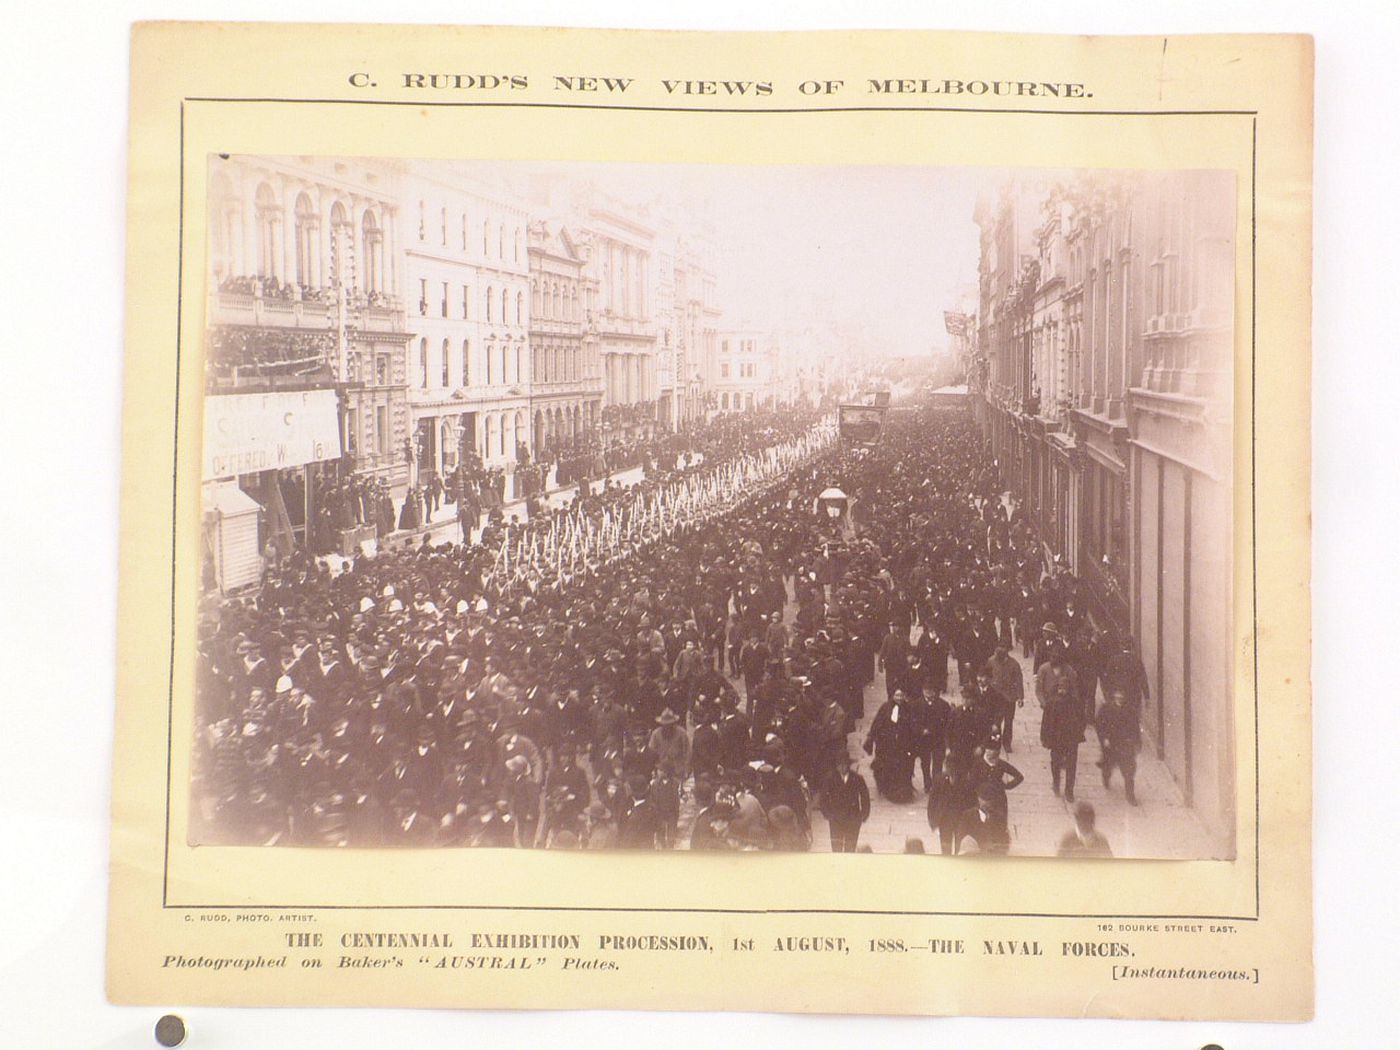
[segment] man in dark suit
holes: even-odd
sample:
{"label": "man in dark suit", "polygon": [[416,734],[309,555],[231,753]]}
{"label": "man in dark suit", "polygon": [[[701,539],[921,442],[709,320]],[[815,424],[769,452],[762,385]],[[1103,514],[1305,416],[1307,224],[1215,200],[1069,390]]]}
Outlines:
{"label": "man in dark suit", "polygon": [[1054,793],[1058,796],[1061,790],[1061,775],[1064,779],[1064,799],[1073,803],[1078,747],[1083,740],[1085,721],[1083,706],[1071,676],[1056,683],[1054,693],[1046,699],[1042,715],[1040,734],[1042,746],[1049,749]]}
{"label": "man in dark suit", "polygon": [[855,761],[847,756],[841,767],[831,775],[821,791],[820,806],[829,824],[833,852],[855,852],[861,826],[869,819],[871,805],[868,786],[862,776],[855,768]]}
{"label": "man in dark suit", "polygon": [[907,670],[910,647],[907,628],[902,628],[898,622],[889,622],[888,632],[882,640],[878,651],[879,667],[886,677],[886,685],[887,699],[892,699],[896,689],[902,688]]}
{"label": "man in dark suit", "polygon": [[1142,661],[1137,653],[1131,635],[1125,635],[1117,651],[1107,656],[1102,671],[1102,679],[1105,693],[1110,694],[1115,690],[1123,691],[1127,705],[1140,717],[1142,702],[1150,697],[1148,679]]}
{"label": "man in dark suit", "polygon": [[1109,787],[1113,770],[1117,768],[1122,773],[1126,798],[1130,805],[1138,805],[1135,790],[1136,756],[1141,742],[1139,718],[1129,704],[1124,690],[1115,689],[1098,713],[1097,729],[1104,750],[1101,763],[1103,785]]}
{"label": "man in dark suit", "polygon": [[969,841],[976,846],[975,852],[982,854],[1003,855],[1009,852],[1009,830],[1005,813],[998,808],[996,787],[984,782],[977,790],[977,805],[963,812],[957,826],[955,852],[960,853],[968,852]]}

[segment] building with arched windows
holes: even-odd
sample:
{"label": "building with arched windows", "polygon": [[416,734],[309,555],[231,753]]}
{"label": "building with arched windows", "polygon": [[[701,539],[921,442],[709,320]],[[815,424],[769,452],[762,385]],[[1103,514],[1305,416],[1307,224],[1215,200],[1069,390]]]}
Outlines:
{"label": "building with arched windows", "polygon": [[[373,477],[402,492],[409,476],[403,451],[408,432],[404,351],[409,339],[401,299],[399,185],[403,168],[396,162],[297,158],[218,156],[210,158],[208,196],[208,325],[206,335],[206,423],[224,436],[238,430],[267,444],[269,434],[287,434],[270,459],[234,451],[207,469],[227,472],[205,479],[214,485],[237,485],[261,507],[261,541],[284,546],[303,543],[322,506],[321,496],[352,474]],[[240,468],[274,462],[277,469],[244,470]],[[307,445],[300,439],[313,431],[318,437]]]}
{"label": "building with arched windows", "polygon": [[540,461],[565,450],[598,428],[604,391],[596,326],[590,319],[597,283],[584,275],[585,251],[562,221],[540,219],[531,223],[527,232],[531,289],[529,338],[531,358],[530,413],[533,447]]}
{"label": "building with arched windows", "polygon": [[742,412],[774,407],[778,399],[779,368],[777,363],[778,343],[773,333],[751,329],[720,330],[717,334],[718,352],[715,356],[710,388],[715,396],[715,406],[721,412]]}
{"label": "building with arched windows", "polygon": [[435,476],[444,480],[464,461],[479,461],[487,467],[509,467],[533,444],[528,419],[531,375],[529,345],[529,261],[525,243],[527,216],[524,207],[482,186],[452,162],[414,162],[403,183],[402,198],[416,224],[402,240],[403,268],[409,292],[407,324],[415,336],[408,355],[407,395],[410,412],[415,484],[426,484]]}
{"label": "building with arched windows", "polygon": [[712,242],[704,226],[699,233],[687,229],[684,215],[672,214],[662,226],[657,245],[657,379],[659,391],[658,421],[668,428],[677,429],[704,418],[707,363],[716,352],[720,312],[717,301]]}
{"label": "building with arched windows", "polygon": [[576,219],[579,242],[588,246],[583,276],[597,288],[592,323],[596,325],[603,383],[602,428],[607,438],[626,438],[650,433],[655,429],[661,395],[657,382],[657,328],[653,302],[653,254],[656,231],[644,221],[639,211],[598,199],[581,202]]}

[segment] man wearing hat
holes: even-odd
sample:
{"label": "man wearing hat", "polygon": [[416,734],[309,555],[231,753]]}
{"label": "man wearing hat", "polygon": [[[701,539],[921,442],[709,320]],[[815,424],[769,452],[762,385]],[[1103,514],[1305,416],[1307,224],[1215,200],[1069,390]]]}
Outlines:
{"label": "man wearing hat", "polygon": [[533,848],[536,844],[536,838],[541,814],[540,809],[541,793],[540,786],[531,774],[530,760],[522,754],[515,754],[505,761],[507,779],[500,794],[506,802],[516,830],[515,844],[523,848]]}
{"label": "man wearing hat", "polygon": [[1004,855],[1009,852],[1010,842],[1009,832],[1005,814],[998,809],[998,792],[992,784],[984,783],[977,788],[977,801],[975,806],[964,811],[959,821],[956,838],[955,853],[960,854],[974,852],[981,854]]}
{"label": "man wearing hat", "polygon": [[1061,777],[1064,777],[1064,797],[1067,802],[1073,802],[1078,748],[1084,737],[1085,720],[1082,701],[1074,687],[1073,675],[1071,671],[1068,676],[1057,678],[1052,687],[1054,691],[1044,702],[1040,732],[1041,745],[1049,749],[1053,791],[1058,796],[1061,791]]}
{"label": "man wearing hat", "polygon": [[685,731],[679,724],[681,718],[669,708],[665,708],[655,720],[656,724],[648,739],[647,748],[655,760],[656,768],[663,769],[672,777],[682,782],[689,771],[689,740]]}
{"label": "man wearing hat", "polygon": [[1018,661],[1010,655],[1009,643],[1003,641],[998,643],[992,656],[986,666],[990,684],[1002,700],[1002,718],[997,728],[1005,751],[1011,752],[1015,713],[1018,708],[1024,706],[1024,674]]}
{"label": "man wearing hat", "polygon": [[828,821],[832,852],[855,852],[861,827],[869,818],[871,809],[869,789],[862,775],[857,771],[855,759],[846,754],[839,768],[834,771],[823,786],[818,799],[819,807]]}
{"label": "man wearing hat", "polygon": [[732,788],[718,789],[712,802],[697,813],[692,829],[690,840],[690,850],[725,850],[734,848],[729,840],[728,831],[731,822],[737,814],[737,806]]}
{"label": "man wearing hat", "polygon": [[390,799],[386,823],[385,846],[428,847],[437,844],[437,822],[423,811],[418,794],[411,788],[405,787],[395,790]]}
{"label": "man wearing hat", "polygon": [[235,652],[238,659],[233,668],[232,693],[237,702],[244,702],[254,689],[260,689],[269,694],[273,692],[277,677],[271,665],[265,660],[259,643],[245,636],[236,645]]}
{"label": "man wearing hat", "polygon": [[1126,705],[1139,717],[1143,701],[1150,698],[1148,678],[1141,659],[1136,650],[1132,636],[1126,633],[1116,648],[1104,661],[1102,677],[1105,694],[1111,694],[1116,689],[1124,694]]}
{"label": "man wearing hat", "polygon": [[584,821],[585,829],[584,842],[587,849],[610,849],[618,846],[618,830],[616,822],[607,807],[600,802],[595,801],[587,806],[584,812]]}
{"label": "man wearing hat", "polygon": [[1136,757],[1141,744],[1140,726],[1137,713],[1133,710],[1123,689],[1115,687],[1110,693],[1108,701],[1100,708],[1097,718],[1097,728],[1104,752],[1100,763],[1104,787],[1109,787],[1114,769],[1118,769],[1122,775],[1126,799],[1130,805],[1138,806],[1135,791]]}

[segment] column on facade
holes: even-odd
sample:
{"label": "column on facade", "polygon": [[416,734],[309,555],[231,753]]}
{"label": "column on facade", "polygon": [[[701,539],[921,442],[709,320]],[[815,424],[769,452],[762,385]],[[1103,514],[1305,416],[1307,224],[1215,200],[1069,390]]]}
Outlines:
{"label": "column on facade", "polygon": [[259,262],[259,254],[257,248],[256,195],[257,179],[255,174],[249,172],[249,177],[245,178],[241,206],[242,217],[241,258],[240,272],[247,277],[256,275]]}
{"label": "column on facade", "polygon": [[278,224],[281,242],[279,256],[282,273],[281,278],[284,282],[295,283],[297,274],[296,257],[295,197],[296,187],[283,179],[280,197],[280,220]]}
{"label": "column on facade", "polygon": [[377,209],[379,220],[376,241],[374,247],[375,289],[382,294],[387,293],[386,249],[388,230],[388,214],[386,209],[380,205]]}
{"label": "column on facade", "polygon": [[331,216],[334,205],[333,196],[322,201],[318,209],[318,220],[315,235],[318,283],[323,289],[331,285],[331,267],[335,261],[333,246],[334,233]]}

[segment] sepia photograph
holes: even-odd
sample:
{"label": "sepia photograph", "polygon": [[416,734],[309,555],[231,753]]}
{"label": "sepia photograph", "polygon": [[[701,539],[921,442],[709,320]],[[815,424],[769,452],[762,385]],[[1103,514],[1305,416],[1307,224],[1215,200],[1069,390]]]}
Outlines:
{"label": "sepia photograph", "polygon": [[201,558],[184,577],[199,589],[189,845],[863,852],[975,857],[1233,859],[1237,799],[1232,592],[1236,185],[1233,171],[606,164],[221,155],[208,158]]}

